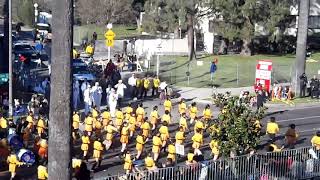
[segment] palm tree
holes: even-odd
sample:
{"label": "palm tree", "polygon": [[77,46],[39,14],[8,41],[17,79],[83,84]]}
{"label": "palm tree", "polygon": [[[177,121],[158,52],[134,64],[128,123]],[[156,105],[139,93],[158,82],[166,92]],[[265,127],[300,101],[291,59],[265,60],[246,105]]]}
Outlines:
{"label": "palm tree", "polygon": [[72,58],[72,46],[73,41],[72,37],[73,25],[73,0],[55,0],[53,3],[53,21],[52,25],[53,29],[52,60],[51,66],[52,70],[51,77],[50,111],[49,118],[49,148],[48,150],[49,156],[48,170],[50,179],[66,180],[71,179],[71,118],[72,112],[71,108],[72,82],[71,66]]}
{"label": "palm tree", "polygon": [[305,72],[306,60],[306,48],[307,44],[308,26],[308,22],[310,5],[310,1],[308,0],[300,0],[299,5],[299,15],[298,24],[297,39],[296,56],[296,60],[293,73],[292,84],[293,84],[295,89],[296,95],[300,93],[300,88],[299,77]]}

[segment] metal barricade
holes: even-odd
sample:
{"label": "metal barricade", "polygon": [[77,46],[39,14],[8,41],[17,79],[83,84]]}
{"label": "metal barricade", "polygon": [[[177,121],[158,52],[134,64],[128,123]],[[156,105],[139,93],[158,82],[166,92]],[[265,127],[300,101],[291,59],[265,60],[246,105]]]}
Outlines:
{"label": "metal barricade", "polygon": [[209,161],[187,165],[180,165],[172,167],[161,168],[151,171],[145,170],[141,170],[127,175],[123,174],[119,174],[118,176],[111,176],[104,178],[108,180],[131,180],[135,179],[140,180],[255,180],[259,179],[262,180],[279,179],[283,180],[298,179],[308,179],[316,177],[320,177],[320,160],[317,158],[320,157],[320,151],[312,147],[306,147],[295,149],[269,153],[240,156],[232,158],[222,158],[215,161]]}

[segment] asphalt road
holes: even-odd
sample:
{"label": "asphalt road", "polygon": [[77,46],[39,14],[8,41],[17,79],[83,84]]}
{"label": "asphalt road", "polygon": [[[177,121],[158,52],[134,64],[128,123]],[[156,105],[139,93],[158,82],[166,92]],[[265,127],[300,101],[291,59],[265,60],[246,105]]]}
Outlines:
{"label": "asphalt road", "polygon": [[[320,114],[319,107],[314,107],[312,108],[300,109],[268,113],[270,114],[264,118],[262,122],[265,130],[266,124],[271,116],[276,117],[280,127],[280,134],[278,139],[276,143],[279,147],[284,144],[284,137],[282,136],[286,131],[289,125],[293,123],[297,125],[296,128],[299,134],[299,140],[296,147],[301,147],[310,146],[310,140],[313,135],[318,128],[320,128],[320,120],[319,122]],[[94,174],[94,178],[98,179],[106,176],[111,174],[114,175],[118,173],[124,173],[123,168],[123,161],[117,156],[120,149],[120,143],[113,151],[107,152],[102,163],[101,168],[97,170]],[[205,146],[202,150],[207,160],[211,159],[210,150],[207,144],[210,142],[210,137],[207,136],[204,141]],[[190,148],[191,144],[190,140],[193,134],[193,132],[187,136],[188,141],[186,148],[186,153]],[[149,109],[158,102],[156,101],[144,103]],[[145,152],[151,152],[151,139],[147,144],[147,149]],[[135,144],[131,144],[129,147],[131,152],[135,154]],[[160,158],[160,163],[165,161],[166,154],[163,152],[161,160]],[[183,157],[178,160],[178,164],[182,164],[185,162],[185,158]],[[267,143],[267,138],[263,137],[261,142],[261,146],[262,145]],[[170,127],[170,131],[175,131],[177,125]],[[215,118],[217,115],[217,109],[214,108],[215,113],[214,114]],[[204,105],[199,105],[202,113]],[[175,132],[171,132],[171,137],[174,137]],[[174,112],[178,111],[177,110],[177,106],[175,106]],[[263,152],[264,148],[258,151]],[[174,117],[176,117],[177,113],[174,113]],[[131,141],[135,143],[135,140]],[[174,119],[177,120],[177,118]]]}

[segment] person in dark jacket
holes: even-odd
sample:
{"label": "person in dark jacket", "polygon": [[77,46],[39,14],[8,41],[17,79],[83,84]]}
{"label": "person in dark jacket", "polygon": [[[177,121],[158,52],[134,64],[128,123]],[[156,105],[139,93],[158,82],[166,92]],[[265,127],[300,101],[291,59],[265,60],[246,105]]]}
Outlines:
{"label": "person in dark jacket", "polygon": [[258,90],[257,97],[257,110],[259,110],[262,106],[263,108],[263,105],[265,101],[265,97],[264,93],[260,90],[259,92]]}
{"label": "person in dark jacket", "polygon": [[305,93],[307,84],[308,82],[307,77],[305,73],[304,73],[299,77],[300,81],[300,98],[305,97]]}
{"label": "person in dark jacket", "polygon": [[213,61],[212,61],[210,69],[210,80],[213,81],[214,73],[216,72],[217,68],[216,63],[216,59]]}

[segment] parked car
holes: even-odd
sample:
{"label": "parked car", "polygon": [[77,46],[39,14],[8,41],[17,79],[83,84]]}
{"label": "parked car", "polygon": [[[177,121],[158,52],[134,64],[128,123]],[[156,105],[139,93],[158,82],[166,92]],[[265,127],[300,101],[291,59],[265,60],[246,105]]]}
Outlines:
{"label": "parked car", "polygon": [[89,66],[83,61],[80,59],[74,59],[72,63],[72,69],[73,77],[75,80],[82,81],[86,79],[89,81],[94,81],[96,80],[96,76],[95,76],[94,72],[91,71]]}
{"label": "parked car", "polygon": [[29,43],[25,42],[18,42],[14,44],[13,45],[13,52],[17,58],[19,54],[20,54],[26,58],[27,58],[28,61],[36,60],[40,58],[40,55]]}

